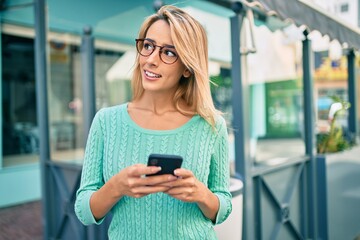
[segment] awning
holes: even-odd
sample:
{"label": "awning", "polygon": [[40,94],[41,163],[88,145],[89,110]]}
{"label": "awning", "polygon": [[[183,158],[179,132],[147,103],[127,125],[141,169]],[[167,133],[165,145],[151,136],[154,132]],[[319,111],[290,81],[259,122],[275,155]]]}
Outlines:
{"label": "awning", "polygon": [[255,6],[257,2],[261,7],[254,7],[263,11],[268,18],[274,14],[279,17],[283,21],[296,24],[297,26],[301,26],[305,25],[309,31],[316,30],[320,32],[324,35],[328,35],[332,39],[336,39],[341,43],[347,43],[348,47],[360,50],[360,29],[354,26],[348,24],[338,18],[328,14],[325,10],[317,6],[308,0],[263,0],[251,1],[240,0],[236,1],[232,0],[208,0],[208,1],[230,8],[233,3],[238,2],[248,5],[251,5]]}
{"label": "awning", "polygon": [[347,43],[350,48],[360,49],[360,32],[359,28],[351,26],[340,20],[340,19],[328,14],[325,10],[315,5],[307,0],[288,0],[284,1],[270,0],[257,0],[268,10],[272,10],[276,12],[280,18],[284,20],[288,19],[292,19],[297,26],[305,25],[311,30],[317,30],[323,34],[328,36],[332,39],[336,39],[342,43]]}
{"label": "awning", "polygon": [[[310,31],[317,30],[324,35],[328,35],[332,39],[337,39],[341,43],[347,43],[350,48],[360,49],[360,31],[358,27],[351,26],[340,20],[340,19],[328,14],[325,10],[315,5],[311,2],[307,0],[286,0],[282,1],[276,0],[257,0],[264,9],[267,14],[274,13],[282,20],[292,22],[299,26],[305,25]],[[225,1],[216,1],[220,3]],[[238,1],[243,3],[246,1]],[[232,2],[231,0],[226,2]],[[254,4],[255,1],[251,3]]]}
{"label": "awning", "polygon": [[110,82],[112,82],[118,80],[130,80],[132,76],[132,72],[134,65],[136,57],[136,52],[134,51],[129,50],[124,53],[109,69],[106,73],[106,80]]}

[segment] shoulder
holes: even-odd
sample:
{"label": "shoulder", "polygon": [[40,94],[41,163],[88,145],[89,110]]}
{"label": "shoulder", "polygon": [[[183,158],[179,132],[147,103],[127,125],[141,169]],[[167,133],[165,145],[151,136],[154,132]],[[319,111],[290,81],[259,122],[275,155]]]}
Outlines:
{"label": "shoulder", "polygon": [[215,116],[215,124],[214,131],[217,139],[227,138],[228,136],[227,124],[225,119],[222,115],[218,114],[216,115]]}
{"label": "shoulder", "polygon": [[198,122],[202,125],[206,125],[205,129],[206,128],[214,137],[218,137],[216,136],[221,135],[227,134],[227,124],[225,119],[221,114],[217,114],[215,115],[214,116],[214,125],[213,125],[204,118],[202,117],[199,118],[202,119]]}
{"label": "shoulder", "polygon": [[107,107],[102,108],[99,110],[97,112],[95,116],[96,117],[106,118],[111,116],[120,112],[126,111],[127,105],[127,103],[123,103],[125,104],[118,105]]}
{"label": "shoulder", "polygon": [[227,124],[225,118],[220,114],[216,114],[214,118],[215,120],[215,126],[221,127],[225,126],[225,128]]}
{"label": "shoulder", "polygon": [[105,126],[113,120],[117,119],[117,117],[122,115],[121,112],[125,110],[126,112],[126,104],[120,104],[122,105],[118,105],[109,107],[102,108],[96,112],[96,113],[93,119],[93,125],[96,126],[101,126],[101,128],[105,128],[103,127]]}
{"label": "shoulder", "polygon": [[226,131],[227,127],[227,124],[225,119],[222,115],[218,114],[216,114],[214,118],[215,122],[215,128],[217,132],[222,131],[224,128]]}

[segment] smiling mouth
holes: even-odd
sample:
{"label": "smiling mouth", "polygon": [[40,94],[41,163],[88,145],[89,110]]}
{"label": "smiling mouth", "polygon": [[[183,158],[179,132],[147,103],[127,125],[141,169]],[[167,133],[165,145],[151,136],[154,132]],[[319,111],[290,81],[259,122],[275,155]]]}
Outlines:
{"label": "smiling mouth", "polygon": [[158,74],[157,74],[144,70],[144,72],[147,77],[154,78],[159,78],[162,76]]}

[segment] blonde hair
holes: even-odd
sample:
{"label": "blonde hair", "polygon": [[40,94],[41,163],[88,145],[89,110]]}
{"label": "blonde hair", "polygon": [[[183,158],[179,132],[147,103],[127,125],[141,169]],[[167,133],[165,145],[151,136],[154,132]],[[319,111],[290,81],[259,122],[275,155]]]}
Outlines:
{"label": "blonde hair", "polygon": [[[145,20],[140,29],[138,38],[145,38],[148,30],[152,24],[159,20],[164,20],[169,24],[173,43],[179,56],[179,59],[191,73],[190,77],[186,78],[182,76],[179,83],[179,86],[174,96],[175,105],[178,111],[186,115],[192,115],[196,113],[203,117],[213,128],[215,125],[215,115],[221,113],[215,109],[211,95],[210,88],[210,82],[208,74],[208,46],[206,32],[200,23],[184,11],[174,6],[164,6],[159,9],[157,13],[150,16]],[[133,100],[139,99],[142,95],[144,91],[142,84],[139,60],[139,54],[137,54],[132,81]],[[180,103],[182,98],[193,111],[188,111],[181,108]]]}

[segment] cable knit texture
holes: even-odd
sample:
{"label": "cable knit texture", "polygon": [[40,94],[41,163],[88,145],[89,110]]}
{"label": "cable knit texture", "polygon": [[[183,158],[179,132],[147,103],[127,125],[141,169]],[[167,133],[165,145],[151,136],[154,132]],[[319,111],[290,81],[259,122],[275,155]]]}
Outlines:
{"label": "cable knit texture", "polygon": [[183,202],[163,193],[151,194],[142,198],[123,197],[112,209],[113,218],[108,231],[109,239],[121,239],[130,240],[134,239],[165,240],[181,240],[194,239],[198,240],[217,239],[212,225],[222,223],[231,212],[231,196],[229,188],[228,136],[225,121],[221,116],[217,117],[215,132],[201,116],[196,115],[183,125],[176,129],[170,130],[152,130],[141,128],[132,120],[127,111],[127,103],[122,105],[102,109],[95,115],[89,134],[85,152],[81,184],[77,192],[75,211],[80,221],[85,225],[94,224],[100,224],[102,220],[96,221],[91,212],[89,201],[92,194],[114,175],[126,167],[138,163],[146,164],[148,156],[152,153],[174,154],[183,156],[184,160],[182,167],[191,170],[199,181],[205,184],[219,198],[220,206],[215,223],[205,217],[196,203]]}

